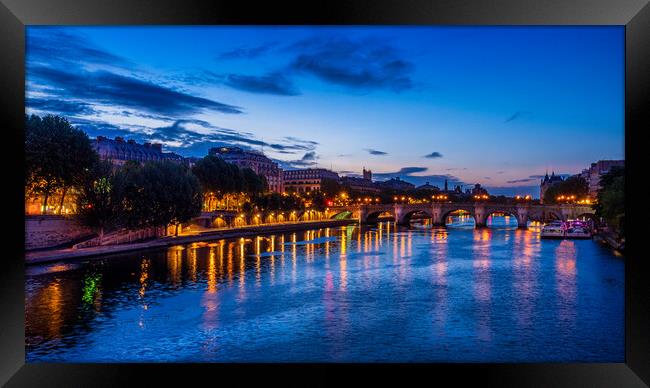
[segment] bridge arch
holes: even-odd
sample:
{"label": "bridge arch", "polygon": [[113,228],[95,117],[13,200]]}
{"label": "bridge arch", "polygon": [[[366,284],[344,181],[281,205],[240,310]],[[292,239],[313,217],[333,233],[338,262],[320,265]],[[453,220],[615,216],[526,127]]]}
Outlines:
{"label": "bridge arch", "polygon": [[461,208],[459,207],[452,207],[448,209],[447,209],[442,213],[441,217],[441,221],[442,225],[446,225],[448,217],[450,217],[453,213],[461,215],[462,214],[467,214],[469,215],[473,218],[475,226],[477,223],[476,215],[473,210]]}
{"label": "bridge arch", "polygon": [[386,209],[382,210],[380,210],[372,211],[366,214],[366,217],[365,222],[372,223],[377,222],[380,216],[384,214],[385,215],[387,215],[391,217],[395,217],[393,213],[395,213],[393,211]]}
{"label": "bridge arch", "polygon": [[430,211],[423,209],[411,209],[404,212],[400,215],[400,218],[399,223],[403,225],[408,225],[415,214],[420,213],[424,214],[425,218],[429,218],[433,219],[433,216]]}
{"label": "bridge arch", "polygon": [[488,225],[487,222],[488,219],[495,214],[504,214],[509,217],[513,217],[515,219],[518,228],[522,228],[526,227],[528,219],[527,215],[525,216],[521,214],[515,209],[502,208],[496,207],[498,208],[494,208],[486,209],[485,216],[486,226]]}

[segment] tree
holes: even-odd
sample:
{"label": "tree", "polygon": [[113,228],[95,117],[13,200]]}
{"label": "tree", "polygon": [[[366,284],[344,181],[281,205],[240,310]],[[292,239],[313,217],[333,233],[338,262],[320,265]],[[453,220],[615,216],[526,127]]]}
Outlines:
{"label": "tree", "polygon": [[576,199],[584,197],[588,194],[588,185],[585,179],[579,176],[571,176],[565,180],[557,183],[548,188],[544,194],[544,203],[558,203],[557,197],[562,195],[567,196],[575,195]]}
{"label": "tree", "polygon": [[79,188],[79,194],[77,197],[77,216],[83,224],[99,230],[100,244],[103,238],[105,230],[117,226],[120,221],[121,210],[120,205],[120,199],[113,190],[114,184],[114,175],[110,163],[103,161],[93,166],[85,180],[80,183]]}
{"label": "tree", "polygon": [[157,227],[171,225],[176,227],[175,233],[177,236],[179,225],[188,221],[200,214],[202,202],[202,195],[199,180],[191,171],[184,166],[170,161],[163,161],[159,162],[148,162],[143,165],[126,164],[116,176],[116,195],[121,195],[123,211],[126,215],[125,222],[128,226],[149,227]]}
{"label": "tree", "polygon": [[597,203],[593,206],[597,216],[604,218],[608,225],[619,232],[622,236],[624,233],[625,198],[625,172],[623,167],[612,167],[608,173],[601,176],[600,183],[600,188],[597,195]]}
{"label": "tree", "polygon": [[341,192],[342,187],[337,180],[332,179],[328,178],[322,178],[320,185],[320,191],[324,193],[327,196],[332,198],[336,196],[337,194]]}
{"label": "tree", "polygon": [[199,180],[203,192],[208,198],[207,208],[211,209],[212,201],[220,195],[225,196],[229,194],[245,192],[245,193],[254,194],[264,192],[267,187],[266,179],[262,176],[256,174],[252,169],[248,168],[241,169],[236,165],[226,162],[222,159],[213,155],[208,155],[197,162],[191,170]]}
{"label": "tree", "polygon": [[43,195],[43,214],[47,208],[49,198],[56,190],[62,190],[61,202],[58,209],[60,213],[67,190],[71,187],[81,184],[89,172],[90,167],[98,162],[99,157],[93,148],[87,135],[82,131],[73,127],[64,117],[49,115],[43,118],[33,115],[25,118],[25,139],[26,187],[28,192]]}

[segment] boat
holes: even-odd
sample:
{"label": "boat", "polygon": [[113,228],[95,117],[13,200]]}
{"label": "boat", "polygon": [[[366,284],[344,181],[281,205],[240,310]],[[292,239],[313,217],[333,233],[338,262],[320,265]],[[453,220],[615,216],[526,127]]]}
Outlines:
{"label": "boat", "polygon": [[591,229],[588,223],[580,221],[568,221],[566,227],[566,238],[586,239],[590,239],[592,236]]}
{"label": "boat", "polygon": [[565,226],[563,222],[559,221],[553,221],[547,224],[542,227],[541,234],[541,238],[552,239],[561,239],[565,238],[566,233],[565,232]]}

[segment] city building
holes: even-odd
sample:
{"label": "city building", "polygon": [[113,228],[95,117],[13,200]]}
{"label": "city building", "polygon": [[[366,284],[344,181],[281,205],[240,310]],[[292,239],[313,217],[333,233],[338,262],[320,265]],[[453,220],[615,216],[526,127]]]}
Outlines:
{"label": "city building", "polygon": [[376,183],[382,189],[401,191],[413,190],[416,187],[413,184],[400,179],[399,177],[395,177],[397,178],[392,178],[388,180]]}
{"label": "city building", "polygon": [[484,188],[478,183],[476,183],[472,189],[471,191],[471,195],[488,195],[488,191]]}
{"label": "city building", "polygon": [[428,191],[432,191],[439,192],[440,190],[440,188],[436,186],[428,184],[430,183],[428,182],[424,183],[426,184],[416,187],[416,190],[420,191],[424,191],[424,190]]}
{"label": "city building", "polygon": [[99,155],[101,159],[110,161],[114,165],[120,166],[124,164],[128,161],[135,161],[140,162],[170,160],[180,162],[184,162],[184,158],[177,154],[170,152],[162,152],[162,145],[158,143],[149,143],[139,144],[132,140],[125,141],[122,137],[117,137],[110,139],[103,136],[98,136],[91,144]]}
{"label": "city building", "polygon": [[362,173],[363,177],[363,179],[368,181],[372,181],[372,171],[370,170],[366,170],[364,166]]}
{"label": "city building", "polygon": [[319,191],[321,188],[321,183],[323,179],[330,179],[338,182],[339,178],[338,174],[330,170],[318,168],[307,168],[309,169],[285,170],[283,173],[283,179],[284,189],[289,192],[296,192],[300,193],[302,192]]}
{"label": "city building", "polygon": [[564,179],[558,175],[559,176],[555,176],[554,172],[554,170],[549,178],[549,176],[547,172],[546,171],[545,177],[541,180],[540,187],[540,203],[543,204],[544,202],[544,195],[547,190],[552,186],[561,182],[563,182]]}
{"label": "city building", "polygon": [[217,156],[229,163],[235,164],[241,168],[251,168],[256,174],[265,176],[267,181],[269,190],[280,193],[284,191],[282,169],[278,167],[278,164],[260,152],[252,150],[248,150],[238,147],[218,147],[209,149],[209,154]]}
{"label": "city building", "polygon": [[586,180],[588,187],[588,194],[590,198],[595,199],[600,188],[600,180],[601,176],[609,172],[612,167],[624,167],[625,161],[623,160],[601,160],[592,164],[589,168],[585,169],[578,175]]}
{"label": "city building", "polygon": [[[378,186],[369,179],[356,177],[345,176],[340,178],[340,182],[341,184],[350,188],[350,190],[355,191],[359,193],[371,193],[373,194],[378,193],[382,190]],[[366,171],[364,169],[364,176],[366,175],[365,173]]]}

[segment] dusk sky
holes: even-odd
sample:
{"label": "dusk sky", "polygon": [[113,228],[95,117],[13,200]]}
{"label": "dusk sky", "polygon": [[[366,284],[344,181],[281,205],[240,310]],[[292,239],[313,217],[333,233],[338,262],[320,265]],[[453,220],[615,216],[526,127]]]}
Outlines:
{"label": "dusk sky", "polygon": [[451,186],[481,183],[493,194],[539,194],[539,179],[546,171],[573,175],[600,159],[624,159],[624,27],[92,27],[26,27],[26,113],[62,115],[89,134],[163,143],[165,150],[202,158],[212,146],[227,144],[260,150],[286,168],[329,167],[341,175],[361,174],[362,166],[371,169],[377,181],[396,176],[418,185],[427,182],[442,187],[445,177]]}

